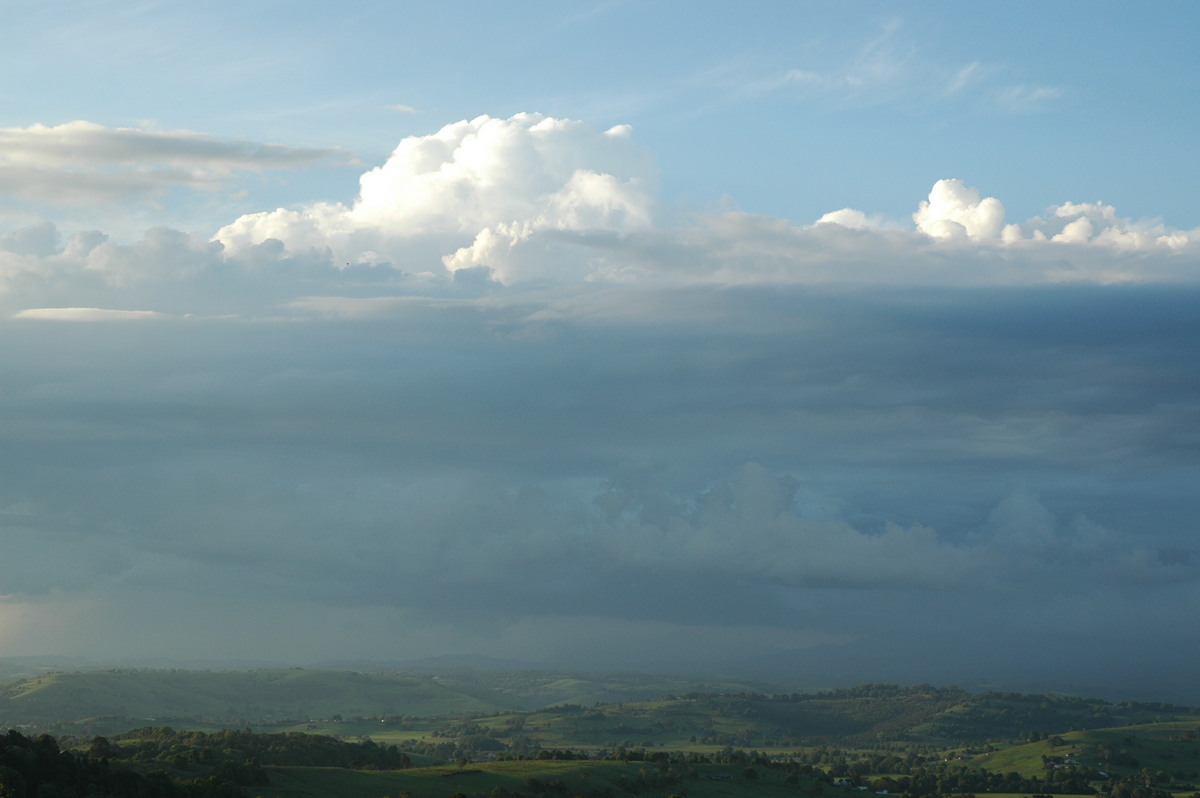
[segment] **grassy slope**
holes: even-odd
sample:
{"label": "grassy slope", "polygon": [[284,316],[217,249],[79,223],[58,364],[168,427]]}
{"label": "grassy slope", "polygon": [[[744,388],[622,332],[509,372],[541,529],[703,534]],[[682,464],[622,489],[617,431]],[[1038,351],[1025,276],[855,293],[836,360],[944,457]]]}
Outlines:
{"label": "grassy slope", "polygon": [[[1154,772],[1161,771],[1193,779],[1200,773],[1200,720],[1183,722],[1165,722],[1070,732],[1061,735],[1062,745],[1054,745],[1048,740],[1014,746],[973,758],[972,763],[992,771],[1003,772],[1015,771],[1027,775],[1043,773],[1043,756],[1074,759],[1086,768],[1121,776],[1130,775],[1147,768]],[[1102,752],[1104,745],[1119,759],[1106,758]],[[1138,760],[1136,764],[1120,761],[1124,756]]]}
{"label": "grassy slope", "polygon": [[1162,705],[1125,703],[1113,704],[1098,700],[1059,696],[986,693],[969,697],[912,728],[915,737],[926,733],[931,739],[954,740],[970,740],[1025,737],[1031,731],[1062,734],[1073,729],[1090,729],[1181,720],[1200,722],[1200,714],[1196,710]]}

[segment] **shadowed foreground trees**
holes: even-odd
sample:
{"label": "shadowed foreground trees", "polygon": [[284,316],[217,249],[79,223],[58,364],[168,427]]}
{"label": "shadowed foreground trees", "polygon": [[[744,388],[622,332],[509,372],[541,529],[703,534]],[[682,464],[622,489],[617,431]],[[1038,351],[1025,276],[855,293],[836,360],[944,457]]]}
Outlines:
{"label": "shadowed foreground trees", "polygon": [[[97,757],[61,750],[56,739],[44,734],[34,739],[11,730],[0,738],[0,798],[248,798],[249,794],[226,773],[216,770],[210,776],[183,783],[174,782],[164,771],[155,771],[145,775],[111,765],[106,756]],[[102,741],[93,751],[100,753],[113,751],[108,741]]]}

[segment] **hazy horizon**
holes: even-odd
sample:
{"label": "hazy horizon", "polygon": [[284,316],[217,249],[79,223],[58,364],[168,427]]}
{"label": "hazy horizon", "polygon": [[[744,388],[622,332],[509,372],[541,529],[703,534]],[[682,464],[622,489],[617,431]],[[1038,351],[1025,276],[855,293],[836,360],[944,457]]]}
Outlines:
{"label": "hazy horizon", "polygon": [[246,673],[303,670],[379,675],[420,674],[433,677],[472,674],[487,679],[489,674],[539,674],[593,678],[667,679],[694,686],[686,689],[751,691],[770,695],[803,692],[817,693],[874,684],[893,684],[908,687],[958,688],[977,695],[991,692],[1069,696],[1115,703],[1131,701],[1200,706],[1200,689],[1184,674],[1166,678],[1129,671],[1123,673],[1093,672],[1089,681],[1066,674],[1051,675],[1014,672],[994,679],[930,679],[925,671],[862,668],[820,672],[821,663],[806,662],[802,656],[790,661],[783,657],[778,663],[747,661],[723,663],[646,663],[601,667],[593,663],[535,661],[496,658],[485,655],[438,655],[408,660],[352,660],[291,661],[260,659],[177,659],[166,657],[96,659],[80,656],[32,655],[0,658],[0,681],[16,681],[54,674],[78,674],[99,671],[141,672]]}
{"label": "hazy horizon", "polygon": [[1138,696],[1188,696],[1200,594],[1195,521],[1200,504],[1200,165],[1195,153],[1200,5],[1008,4],[1001,8],[862,2],[733,7],[706,3],[455,4],[427,10],[380,4],[75,4],[21,1],[5,6],[0,34],[4,117],[0,125],[0,657],[64,655],[100,660],[385,662],[472,655],[600,669],[742,668],[862,681],[1059,686],[1065,690],[1125,684]]}

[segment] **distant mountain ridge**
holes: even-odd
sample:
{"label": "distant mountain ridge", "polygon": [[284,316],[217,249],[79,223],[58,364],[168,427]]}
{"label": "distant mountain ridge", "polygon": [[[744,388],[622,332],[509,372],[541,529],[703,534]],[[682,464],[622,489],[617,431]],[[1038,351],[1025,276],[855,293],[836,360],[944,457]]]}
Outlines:
{"label": "distant mountain ridge", "polygon": [[0,684],[0,726],[44,726],[104,717],[139,719],[184,719],[219,724],[271,723],[341,715],[434,717],[531,710],[560,703],[603,703],[640,700],[687,690],[760,690],[761,683],[705,680],[631,674],[611,675],[575,674],[546,671],[478,671],[449,668],[372,672],[296,668],[237,671],[115,668],[62,672],[46,671]]}
{"label": "distant mountain ridge", "polygon": [[45,673],[0,684],[0,728],[94,731],[160,725],[181,728],[282,728],[337,721],[394,718],[454,719],[511,716],[538,714],[536,725],[559,744],[604,744],[614,737],[664,738],[664,730],[678,736],[715,737],[714,729],[727,728],[737,739],[789,741],[846,739],[967,741],[1021,737],[1031,732],[1052,732],[1174,720],[1200,721],[1200,709],[1160,703],[1111,702],[1064,696],[989,692],[974,694],[960,688],[877,684],[817,692],[784,692],[762,683],[627,673],[605,674],[526,670],[415,669],[369,673],[339,670],[280,668],[242,671],[116,669]]}

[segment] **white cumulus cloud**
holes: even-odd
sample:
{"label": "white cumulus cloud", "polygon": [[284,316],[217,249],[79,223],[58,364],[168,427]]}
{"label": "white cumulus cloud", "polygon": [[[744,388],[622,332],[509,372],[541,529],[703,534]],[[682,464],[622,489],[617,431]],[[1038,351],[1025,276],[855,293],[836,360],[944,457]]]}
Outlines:
{"label": "white cumulus cloud", "polygon": [[1157,220],[1136,220],[1120,217],[1114,207],[1101,202],[1079,203],[1068,201],[1048,209],[1046,216],[1034,217],[1018,227],[1012,226],[1016,234],[1012,237],[1072,244],[1093,244],[1121,251],[1177,251],[1196,244],[1198,231],[1171,230]]}
{"label": "white cumulus cloud", "polygon": [[274,237],[292,250],[328,247],[338,262],[385,261],[408,271],[424,271],[441,266],[450,271],[480,266],[490,268],[502,282],[543,267],[562,269],[561,257],[556,264],[521,263],[514,257],[514,248],[544,234],[598,233],[623,234],[652,224],[654,176],[647,156],[632,141],[627,125],[600,132],[580,122],[522,113],[506,120],[485,116],[448,125],[432,135],[409,137],[400,142],[385,164],[361,176],[359,196],[352,205],[320,204],[296,210],[282,209],[242,217],[218,231],[216,237],[235,253]]}
{"label": "white cumulus cloud", "polygon": [[918,230],[936,238],[960,238],[964,236],[974,240],[985,240],[997,238],[1004,221],[1004,205],[994,197],[981,198],[978,190],[967,186],[959,179],[942,179],[935,183],[926,201],[922,201],[913,217]]}
{"label": "white cumulus cloud", "polygon": [[[729,209],[697,212],[659,211],[652,158],[636,144],[627,125],[600,130],[577,121],[520,113],[506,120],[485,116],[450,124],[431,134],[404,138],[385,162],[361,175],[359,196],[349,204],[321,202],[240,216],[210,236],[153,226],[132,241],[95,230],[72,231],[45,220],[0,233],[0,315],[47,308],[104,308],[186,315],[259,317],[403,313],[403,297],[438,297],[472,301],[503,291],[508,301],[550,284],[586,291],[589,286],[753,284],[1030,285],[1064,283],[1195,282],[1200,230],[1173,230],[1157,220],[1130,220],[1101,202],[1064,202],[1025,222],[1008,222],[1002,201],[959,179],[939,179],[909,219],[897,220],[847,206],[807,223]],[[231,145],[169,137],[147,139],[149,151],[227,164],[243,163]],[[142,138],[86,128],[76,133],[95,133],[109,165],[122,163]],[[626,316],[639,304],[629,299],[606,305]],[[283,163],[293,156],[275,152],[266,162]],[[44,162],[73,157],[51,153]]]}

